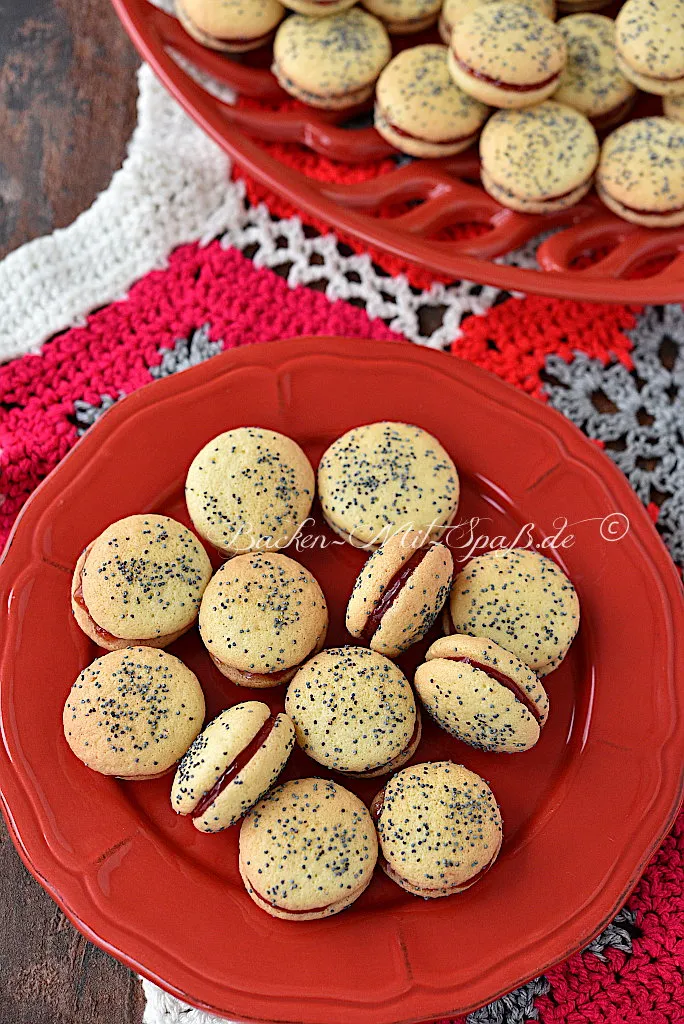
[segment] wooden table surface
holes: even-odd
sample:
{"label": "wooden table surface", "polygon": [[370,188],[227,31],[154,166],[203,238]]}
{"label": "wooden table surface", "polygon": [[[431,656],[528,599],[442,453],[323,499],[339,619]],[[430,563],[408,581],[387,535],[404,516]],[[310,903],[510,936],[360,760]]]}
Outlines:
{"label": "wooden table surface", "polygon": [[[71,222],[108,183],[114,170],[121,164],[135,119],[137,57],[107,0],[0,0],[0,257],[30,239]],[[141,1024],[143,1009],[142,989],[131,972],[82,938],[23,867],[0,820],[0,1024]]]}

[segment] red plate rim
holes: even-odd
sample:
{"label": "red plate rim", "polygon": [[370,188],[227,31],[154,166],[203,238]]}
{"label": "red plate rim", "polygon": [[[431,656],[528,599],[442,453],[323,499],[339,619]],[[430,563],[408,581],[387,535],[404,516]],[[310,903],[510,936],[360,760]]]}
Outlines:
{"label": "red plate rim", "polygon": [[[352,209],[333,204],[305,181],[285,173],[280,163],[235,126],[228,128],[222,120],[217,102],[171,57],[150,18],[146,14],[147,0],[111,0],[124,27],[140,55],[152,68],[166,88],[198,125],[232,158],[252,176],[297,208],[315,218],[344,230],[366,245],[380,248],[390,255],[403,260],[407,258],[395,231],[380,220],[373,222],[373,234],[367,230],[364,219]],[[535,270],[507,265],[460,253],[450,253],[448,273],[454,277],[508,290],[583,301],[625,303],[661,303],[678,302],[684,300],[684,283],[680,276],[669,278],[665,275],[639,279],[602,278],[555,270]],[[443,275],[445,271],[429,239],[417,239],[420,243],[411,259],[434,273]]]}
{"label": "red plate rim", "polygon": [[[471,391],[496,410],[501,421],[517,416],[561,452],[567,465],[580,469],[588,485],[611,497],[612,507],[628,514],[631,525],[628,542],[632,557],[647,568],[650,581],[660,595],[668,645],[669,686],[684,693],[684,602],[678,573],[643,508],[619,470],[563,416],[472,365],[427,349],[393,343],[332,338],[302,338],[231,350],[203,364],[138,391],[119,402],[100,419],[34,493],[19,516],[0,563],[0,604],[6,624],[11,618],[8,603],[13,584],[20,575],[35,569],[40,560],[35,527],[59,501],[65,487],[95,463],[106,437],[134,428],[136,415],[207,385],[219,392],[231,374],[246,368],[276,369],[336,362],[339,371],[368,360],[379,370],[403,364],[414,377],[424,371],[451,381],[453,386]],[[31,784],[12,757],[12,704],[7,700],[4,683],[13,654],[9,640],[0,652],[0,768],[2,806],[10,831],[24,863],[81,932],[98,945],[169,992],[208,1011],[237,1020],[292,1020],[296,1017],[252,1012],[267,1001],[258,994],[239,992],[241,1010],[234,1010],[229,981],[218,992],[209,981],[203,987],[181,959],[160,949],[153,936],[144,936],[146,955],[135,957],[126,952],[127,933],[121,922],[111,920],[73,864],[67,870],[50,849],[31,790]],[[410,990],[383,997],[382,1007],[357,1007],[339,1020],[401,1022],[463,1014],[529,980],[582,947],[609,922],[638,881],[645,866],[670,827],[681,803],[684,773],[680,752],[684,741],[684,720],[675,701],[658,749],[659,786],[649,798],[647,813],[638,821],[636,837],[592,900],[579,908],[573,922],[559,921],[544,937],[546,953],[540,954],[540,938],[512,963],[513,953],[493,981],[480,980],[467,992],[452,992],[449,1005],[436,1005],[433,997],[428,1014],[415,1010],[426,1005]],[[334,1019],[336,1001],[322,993],[309,993],[305,998],[311,1005],[302,1018],[308,1022]]]}

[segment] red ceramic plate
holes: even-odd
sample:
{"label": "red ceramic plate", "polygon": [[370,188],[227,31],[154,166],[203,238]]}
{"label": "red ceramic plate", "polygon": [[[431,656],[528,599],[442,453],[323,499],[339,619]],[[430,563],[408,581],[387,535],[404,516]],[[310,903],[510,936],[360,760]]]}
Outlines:
{"label": "red ceramic plate", "polygon": [[[176,19],[147,0],[111,0],[138,51],[186,110],[247,173],[297,208],[368,245],[451,279],[463,278],[508,289],[583,300],[651,303],[679,301],[684,297],[684,227],[654,230],[632,225],[612,214],[593,193],[571,209],[543,216],[524,215],[503,208],[480,187],[477,147],[449,159],[415,161],[398,167],[368,181],[320,182],[277,160],[260,143],[264,141],[296,142],[323,156],[349,164],[377,160],[396,152],[369,126],[350,125],[350,112],[322,111],[289,101],[286,110],[278,107],[286,97],[269,69],[272,51],[267,46],[237,59],[205,48],[187,34]],[[224,103],[205,89],[173,58],[177,52],[248,100],[235,105]],[[500,262],[502,256],[550,230],[554,233],[539,242],[536,254],[541,270],[525,269]],[[659,99],[641,95],[634,116],[663,112]],[[395,48],[438,39],[436,31],[395,40]],[[478,236],[458,230],[465,224],[481,226]],[[392,216],[377,216],[382,204],[394,209]]]}
{"label": "red ceramic plate", "polygon": [[[40,487],[18,520],[0,570],[2,620],[0,773],[5,814],[25,864],[87,936],[141,973],[190,1003],[237,1020],[346,1024],[386,1024],[461,1013],[497,997],[583,946],[618,910],[676,814],[681,789],[684,680],[684,613],[679,582],[667,553],[625,480],[601,453],[560,416],[472,366],[430,351],[394,343],[305,339],[235,350],[135,393],[109,411]],[[576,540],[557,554],[579,589],[583,613],[580,634],[566,662],[548,681],[552,715],[535,750],[510,756],[476,753],[428,724],[415,762],[443,757],[462,761],[489,779],[502,805],[506,839],[499,862],[482,882],[461,896],[427,902],[408,895],[380,874],[353,908],[337,917],[308,924],[276,921],[258,910],[243,890],[237,870],[237,826],[218,836],[203,836],[169,806],[170,778],[135,784],[99,777],[74,758],[62,737],[61,710],[71,682],[99,651],[76,628],[69,609],[69,578],[79,552],[108,522],[134,512],[157,511],[185,518],[182,482],[193,455],[211,436],[236,425],[259,424],[288,433],[302,444],[315,464],[329,442],[352,426],[383,418],[410,420],[437,434],[459,466],[464,480],[461,518],[482,517],[478,532],[544,543],[566,516]],[[331,607],[330,644],[349,642],[343,628],[345,601],[365,554],[344,545],[312,546],[315,538],[333,539],[317,519],[296,555],[318,575]],[[206,691],[209,714],[251,696],[216,673],[193,631],[171,648],[197,672]],[[300,751],[287,769],[290,775],[322,774]],[[467,558],[467,528],[451,539],[457,559]],[[367,801],[383,781],[350,784]],[[409,672],[426,644],[402,662]],[[266,694],[276,708],[284,695]]]}

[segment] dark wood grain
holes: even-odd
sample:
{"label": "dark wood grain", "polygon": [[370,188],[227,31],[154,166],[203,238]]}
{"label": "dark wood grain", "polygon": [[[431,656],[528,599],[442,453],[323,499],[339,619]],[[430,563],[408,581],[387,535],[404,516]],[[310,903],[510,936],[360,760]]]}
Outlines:
{"label": "dark wood grain", "polygon": [[[121,164],[135,119],[135,71],[138,61],[107,0],[0,0],[0,256],[26,241],[72,221],[108,183],[114,170]],[[7,834],[4,822],[0,822],[0,1024],[141,1024],[143,1008],[142,990],[131,972],[86,941],[24,869]]]}
{"label": "dark wood grain", "polygon": [[107,0],[0,0],[0,221],[0,256],[33,237],[70,223],[108,183],[113,171],[121,164],[135,119],[135,69],[139,61]]}

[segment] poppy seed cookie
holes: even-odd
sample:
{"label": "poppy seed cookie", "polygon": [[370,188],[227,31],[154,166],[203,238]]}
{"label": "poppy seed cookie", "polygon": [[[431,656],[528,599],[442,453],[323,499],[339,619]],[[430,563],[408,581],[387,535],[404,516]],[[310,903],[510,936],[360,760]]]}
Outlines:
{"label": "poppy seed cookie", "polygon": [[204,696],[196,676],[178,659],[163,651],[145,647],[135,647],[105,654],[82,671],[73,685],[64,706],[63,723],[66,740],[75,755],[88,767],[102,774],[131,780],[155,778],[163,774],[184,755],[202,727],[205,710]]}
{"label": "poppy seed cookie", "polygon": [[363,6],[381,20],[390,34],[403,35],[421,32],[427,29],[436,22],[440,11],[442,0],[362,0]]}
{"label": "poppy seed cookie", "polygon": [[300,101],[316,107],[331,109],[342,109],[359,104],[371,97],[376,79],[391,56],[390,40],[382,23],[366,11],[355,7],[342,13],[322,18],[312,18],[296,15],[289,18],[279,28],[274,42],[272,71],[283,89]]}
{"label": "poppy seed cookie", "polygon": [[375,128],[389,143],[402,152],[425,158],[453,155],[465,149],[474,142],[490,109],[464,92],[453,82],[448,69],[446,47],[434,44],[426,44],[403,51],[393,58],[381,74],[376,87]]}
{"label": "poppy seed cookie", "polygon": [[613,131],[604,141],[597,176],[597,192],[604,203],[615,213],[624,219],[646,227],[675,227],[684,224],[684,125],[665,117],[649,117],[628,122]]}
{"label": "poppy seed cookie", "polygon": [[451,761],[440,761],[416,765],[399,771],[376,796],[371,807],[371,814],[376,822],[381,852],[379,862],[384,872],[406,891],[424,898],[437,898],[462,892],[481,879],[497,858],[502,843],[502,824],[500,812],[491,789],[480,776]]}
{"label": "poppy seed cookie", "polygon": [[[466,15],[487,3],[494,2],[494,0],[445,0],[441,11],[439,23],[439,32],[444,44],[449,45],[454,27],[461,22]],[[532,7],[553,22],[556,14],[556,7],[555,0],[518,0]]]}
{"label": "poppy seed cookie", "polygon": [[372,777],[391,772],[407,762],[420,742],[420,720],[410,685],[400,669],[385,657],[365,648],[349,646],[324,651],[305,663],[288,686],[285,709],[294,723],[298,745],[313,759],[327,768],[358,777]]}
{"label": "poppy seed cookie", "polygon": [[255,553],[235,557],[220,568],[208,585],[200,608],[199,627],[202,640],[218,670],[237,685],[261,688],[276,686],[291,679],[303,661],[322,647],[327,630],[328,614],[325,598],[318,583],[306,568],[284,555]]}
{"label": "poppy seed cookie", "polygon": [[557,89],[553,96],[554,100],[576,109],[590,119],[597,130],[605,130],[624,117],[630,110],[636,96],[636,88],[622,73],[618,67],[615,48],[615,22],[606,16],[590,13],[583,13],[569,16],[560,20],[557,27],[565,39],[568,53],[567,63],[561,75]]}
{"label": "poppy seed cookie", "polygon": [[684,0],[626,0],[615,19],[616,35],[617,61],[622,73],[643,91],[664,96],[684,94]]}
{"label": "poppy seed cookie", "polygon": [[396,533],[410,530],[424,533],[426,539],[439,539],[456,514],[459,497],[459,478],[453,462],[438,440],[421,428],[410,424],[384,421],[354,428],[336,440],[324,453],[318,468],[319,497],[323,514],[329,526],[352,545],[368,549],[377,547]]}
{"label": "poppy seed cookie", "polygon": [[272,714],[267,705],[257,701],[250,701],[233,706],[219,714],[194,741],[178,766],[171,793],[171,806],[178,814],[191,816],[194,827],[205,833],[218,832],[234,824],[253,806],[274,783],[283,770],[294,745],[294,726],[286,714]]}
{"label": "poppy seed cookie", "polygon": [[414,533],[397,534],[371,555],[357,578],[347,607],[346,624],[350,634],[368,644],[372,650],[391,658],[408,649],[428,632],[448,597],[453,571],[452,554],[445,545],[437,543],[421,547],[422,535]]}
{"label": "poppy seed cookie", "polygon": [[357,0],[285,0],[285,6],[291,10],[299,14],[311,17],[329,17],[347,10],[355,4]]}
{"label": "poppy seed cookie", "polygon": [[536,744],[548,716],[548,697],[537,677],[523,662],[498,645],[486,640],[456,634],[435,641],[426,653],[426,662],[418,667],[415,676],[415,688],[425,708],[438,725],[462,741],[484,750],[509,753],[527,750]]}
{"label": "poppy seed cookie", "polygon": [[472,559],[455,578],[449,601],[449,634],[462,633],[491,640],[513,654],[538,674],[557,666],[559,657],[567,651],[579,628],[580,610],[577,594],[571,582],[556,563],[534,551],[523,549],[505,549],[493,551]]}
{"label": "poppy seed cookie", "polygon": [[250,51],[270,42],[277,26],[285,15],[284,7],[276,0],[176,0],[176,12],[182,25],[191,36],[203,45],[219,51],[238,53]]}
{"label": "poppy seed cookie", "polygon": [[97,645],[107,650],[116,650],[136,646],[166,647],[191,627],[196,619],[202,595],[211,575],[211,564],[203,546],[187,528],[167,516],[148,514],[131,516],[113,523],[85,549],[76,563],[71,586],[71,607],[77,624]]}
{"label": "poppy seed cookie", "polygon": [[291,541],[309,514],[313,503],[315,480],[313,470],[304,452],[293,440],[277,432],[255,427],[243,427],[220,434],[205,445],[193,460],[187,475],[185,494],[189,514],[199,535],[228,556],[253,550],[268,551],[281,549]]}
{"label": "poppy seed cookie", "polygon": [[499,110],[487,123],[480,138],[481,180],[487,192],[504,205],[519,212],[536,213],[552,212],[567,208],[578,202],[591,188],[594,172],[599,156],[599,144],[595,130],[587,118],[574,109],[554,101],[547,101],[536,106],[520,110]]}
{"label": "poppy seed cookie", "polygon": [[458,23],[458,31],[452,33],[449,56],[449,69],[454,80],[459,87],[485,104],[503,108],[516,108],[530,106],[547,98],[555,91],[566,60],[566,46],[562,35],[550,20],[534,8],[507,0],[477,6]]}
{"label": "poppy seed cookie", "polygon": [[248,893],[257,906],[273,916],[287,920],[307,921],[334,915],[348,907],[363,893],[371,881],[378,853],[375,829],[368,810],[356,796],[331,780],[315,779],[296,779],[271,791],[251,810],[241,826],[239,845],[239,862],[240,872]]}

